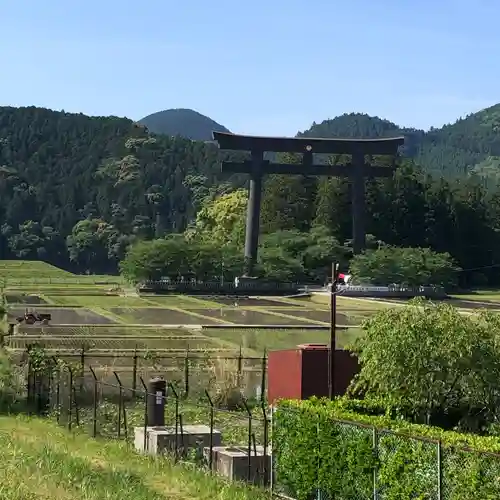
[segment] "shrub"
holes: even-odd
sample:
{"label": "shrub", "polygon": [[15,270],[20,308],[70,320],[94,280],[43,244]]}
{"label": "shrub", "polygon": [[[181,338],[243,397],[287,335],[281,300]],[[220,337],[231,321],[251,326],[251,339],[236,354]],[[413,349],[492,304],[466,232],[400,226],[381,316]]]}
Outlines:
{"label": "shrub", "polygon": [[364,323],[364,335],[356,340],[351,349],[357,355],[362,368],[350,390],[367,397],[383,399],[408,419],[420,423],[431,424],[450,429],[458,426],[462,429],[482,431],[492,422],[499,421],[500,394],[497,389],[500,376],[500,321],[497,315],[483,313],[474,316],[462,314],[460,310],[446,304],[435,305],[418,299],[403,307],[380,311]]}
{"label": "shrub", "polygon": [[465,498],[491,499],[500,497],[500,439],[457,433],[429,426],[413,424],[383,416],[361,415],[345,409],[345,403],[312,399],[308,401],[283,401],[278,404],[274,417],[273,441],[275,454],[275,483],[284,493],[300,500],[310,500],[319,489],[329,498],[372,498],[374,486],[385,500],[406,500],[438,498],[439,481],[442,497],[448,500],[461,500]]}

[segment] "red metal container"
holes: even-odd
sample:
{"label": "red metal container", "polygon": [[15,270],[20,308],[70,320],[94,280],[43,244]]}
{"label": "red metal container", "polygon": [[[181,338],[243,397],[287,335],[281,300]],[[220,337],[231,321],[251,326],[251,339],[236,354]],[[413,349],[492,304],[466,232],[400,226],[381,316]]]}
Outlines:
{"label": "red metal container", "polygon": [[[307,399],[313,396],[324,397],[329,395],[328,381],[329,373],[329,346],[322,344],[302,344],[293,349],[270,352],[268,360],[268,400],[271,405],[278,399]],[[335,355],[335,396],[344,395],[353,377],[360,370],[357,360],[350,351],[336,350]]]}

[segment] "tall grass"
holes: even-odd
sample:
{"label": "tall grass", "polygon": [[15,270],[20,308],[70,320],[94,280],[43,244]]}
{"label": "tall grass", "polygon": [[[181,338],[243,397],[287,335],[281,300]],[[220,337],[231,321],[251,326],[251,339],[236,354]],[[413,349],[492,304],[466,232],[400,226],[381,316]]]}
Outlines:
{"label": "tall grass", "polygon": [[64,499],[87,500],[210,500],[260,500],[270,497],[268,493],[238,484],[231,484],[183,465],[175,465],[167,459],[154,459],[136,454],[122,442],[91,439],[83,435],[67,432],[52,422],[22,417],[0,417],[0,498],[8,500],[30,500],[35,499],[60,500]]}

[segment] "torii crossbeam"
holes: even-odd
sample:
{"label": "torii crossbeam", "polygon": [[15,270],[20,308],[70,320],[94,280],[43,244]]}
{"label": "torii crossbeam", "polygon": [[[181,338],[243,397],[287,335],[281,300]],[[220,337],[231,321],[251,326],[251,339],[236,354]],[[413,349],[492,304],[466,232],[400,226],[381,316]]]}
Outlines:
{"label": "torii crossbeam", "polygon": [[[266,137],[250,136],[219,132],[213,132],[213,136],[222,150],[250,151],[252,159],[244,162],[222,162],[222,172],[245,173],[250,174],[250,182],[246,224],[245,257],[246,265],[245,276],[251,277],[257,262],[262,184],[263,175],[270,174],[349,177],[352,185],[353,252],[358,253],[364,250],[366,242],[365,225],[365,182],[366,178],[392,177],[396,167],[396,160],[398,149],[404,142],[404,137],[373,139],[345,139]],[[351,162],[344,165],[313,165],[313,153],[351,155]],[[272,163],[264,159],[264,152],[279,152],[302,153],[302,163],[294,164]],[[371,166],[364,157],[374,155],[393,156],[392,166]]]}

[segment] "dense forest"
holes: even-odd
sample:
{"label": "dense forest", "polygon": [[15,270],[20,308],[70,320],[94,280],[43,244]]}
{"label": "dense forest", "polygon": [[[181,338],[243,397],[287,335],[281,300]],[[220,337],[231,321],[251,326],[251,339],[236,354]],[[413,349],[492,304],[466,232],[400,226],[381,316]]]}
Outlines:
{"label": "dense forest", "polygon": [[[223,196],[224,206],[213,209],[220,197],[246,185],[243,176],[223,177],[220,171],[221,154],[215,145],[178,136],[152,135],[142,126],[124,118],[110,117],[91,117],[37,108],[0,108],[0,258],[42,259],[77,272],[116,272],[128,246],[134,241],[162,238],[171,233],[195,233],[200,227],[215,232],[227,226],[227,219],[244,224],[241,197]],[[500,137],[496,123],[497,108],[491,108],[441,129],[428,131],[402,130],[390,122],[364,115],[346,115],[314,125],[300,135],[370,137],[394,135],[403,132],[408,139],[399,170],[393,179],[369,182],[367,188],[370,241],[406,247],[430,247],[439,252],[449,252],[462,269],[465,283],[500,283],[500,190],[496,189],[495,157],[500,154]],[[262,208],[263,245],[280,245],[278,235],[291,230],[307,236],[311,231],[327,234],[348,251],[351,233],[351,212],[348,182],[342,179],[295,176],[271,176],[266,179]],[[489,184],[485,184],[481,167],[489,168]],[[297,158],[285,155],[279,160],[294,162]],[[333,163],[344,161],[333,157],[326,160]],[[220,215],[226,209],[226,219]],[[235,198],[237,207],[230,205]]]}

